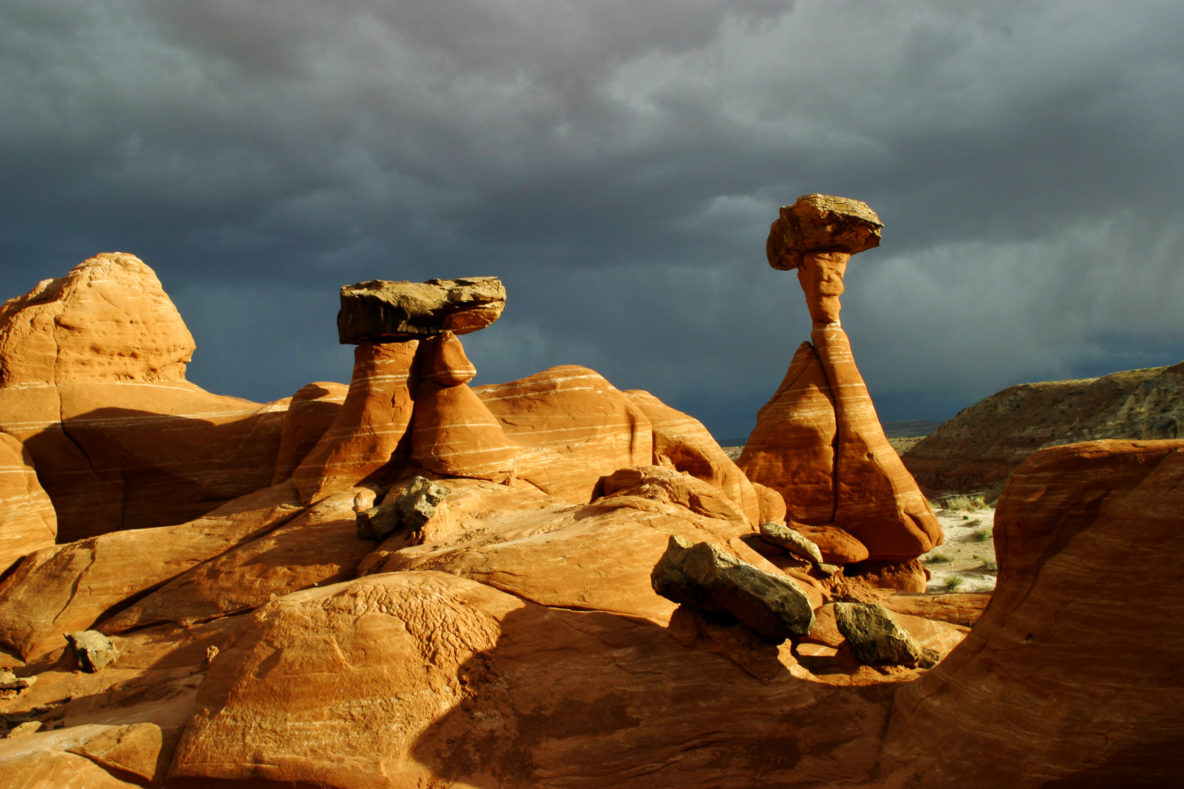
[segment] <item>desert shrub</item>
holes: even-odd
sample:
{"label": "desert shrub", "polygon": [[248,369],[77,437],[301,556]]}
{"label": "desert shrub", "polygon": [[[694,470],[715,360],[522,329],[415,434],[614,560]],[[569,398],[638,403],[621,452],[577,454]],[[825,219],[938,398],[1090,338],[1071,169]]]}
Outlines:
{"label": "desert shrub", "polygon": [[991,527],[985,527],[978,530],[974,533],[974,537],[977,541],[984,542],[991,540],[993,536]]}
{"label": "desert shrub", "polygon": [[945,579],[945,587],[947,591],[954,591],[960,587],[963,584],[964,580],[961,576],[951,575]]}
{"label": "desert shrub", "polygon": [[927,556],[921,560],[927,563],[939,563],[952,561],[950,557],[944,554],[935,553]]}

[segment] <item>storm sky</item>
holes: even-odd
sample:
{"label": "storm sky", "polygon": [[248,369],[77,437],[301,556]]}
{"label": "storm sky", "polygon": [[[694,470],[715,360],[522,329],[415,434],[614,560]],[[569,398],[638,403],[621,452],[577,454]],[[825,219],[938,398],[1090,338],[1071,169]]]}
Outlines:
{"label": "storm sky", "polygon": [[463,339],[483,383],[506,381],[561,363],[592,366],[620,388],[644,388],[704,421],[722,440],[746,436],[810,326],[796,276],[769,268],[763,245],[779,206],[813,191],[866,200],[885,223],[882,246],[851,259],[842,318],[882,419],[941,419],[1006,385],[1180,362],[1184,355],[1184,4],[1176,0],[977,2],[618,0],[237,0],[129,2],[0,0],[0,300],[18,295],[99,251],[131,251],[154,268],[198,341],[189,379],[213,391],[265,401],[285,396],[312,380],[349,381],[351,350],[336,343],[338,286],[362,280],[497,275],[508,286],[508,307],[498,324]]}

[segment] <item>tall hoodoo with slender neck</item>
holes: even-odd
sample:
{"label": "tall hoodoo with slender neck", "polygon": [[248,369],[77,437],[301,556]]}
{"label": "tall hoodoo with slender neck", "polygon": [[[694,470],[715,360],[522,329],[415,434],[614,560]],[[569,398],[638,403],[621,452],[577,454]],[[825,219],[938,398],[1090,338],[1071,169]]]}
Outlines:
{"label": "tall hoodoo with slender neck", "polygon": [[866,203],[846,198],[811,193],[783,208],[771,227],[766,249],[770,266],[780,270],[796,270],[812,320],[811,342],[801,344],[779,389],[761,411],[739,463],[750,479],[779,491],[787,502],[787,518],[803,527],[837,561],[850,564],[865,561],[909,564],[915,590],[924,589],[924,575],[912,560],[941,542],[941,531],[931,508],[886,438],[840,322],[843,279],[850,256],[879,245],[882,222]]}

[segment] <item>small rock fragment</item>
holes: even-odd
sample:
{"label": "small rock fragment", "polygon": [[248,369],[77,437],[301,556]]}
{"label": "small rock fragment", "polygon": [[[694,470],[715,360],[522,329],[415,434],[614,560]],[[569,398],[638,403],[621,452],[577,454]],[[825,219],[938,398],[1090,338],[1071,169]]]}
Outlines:
{"label": "small rock fragment", "polygon": [[764,638],[775,643],[808,634],[813,624],[813,611],[808,598],[790,578],[766,572],[708,543],[692,544],[684,538],[671,535],[666,551],[651,572],[651,583],[657,593],[675,602],[710,612],[727,612]]}
{"label": "small rock fragment", "polygon": [[102,669],[118,657],[118,651],[114,644],[102,633],[92,630],[86,630],[64,635],[74,655],[77,664],[80,669],[89,673],[94,673]]}
{"label": "small rock fragment", "polygon": [[836,602],[834,608],[838,629],[847,640],[857,660],[864,665],[896,665],[928,668],[936,663],[936,655],[930,650],[923,648],[914,641],[912,637],[897,624],[887,609],[880,605],[852,602]]}
{"label": "small rock fragment", "polygon": [[43,722],[38,720],[32,720],[21,723],[13,728],[7,735],[7,739],[13,739],[34,734],[43,728]]}
{"label": "small rock fragment", "polygon": [[820,549],[813,541],[782,523],[774,522],[768,522],[760,524],[760,533],[766,541],[810,562],[816,568],[820,568],[823,563],[823,559]]}
{"label": "small rock fragment", "polygon": [[382,541],[388,536],[398,530],[400,524],[396,507],[394,503],[378,506],[356,513],[356,526],[358,539],[362,539]]}
{"label": "small rock fragment", "polygon": [[11,669],[0,669],[0,692],[8,691],[9,692],[14,691],[19,692],[24,690],[33,685],[37,681],[35,676],[24,678],[17,677]]}
{"label": "small rock fragment", "polygon": [[403,529],[418,531],[428,522],[451,491],[449,487],[441,483],[431,481],[421,476],[415,476],[394,501],[356,514],[357,532],[359,539],[383,540],[395,532]]}

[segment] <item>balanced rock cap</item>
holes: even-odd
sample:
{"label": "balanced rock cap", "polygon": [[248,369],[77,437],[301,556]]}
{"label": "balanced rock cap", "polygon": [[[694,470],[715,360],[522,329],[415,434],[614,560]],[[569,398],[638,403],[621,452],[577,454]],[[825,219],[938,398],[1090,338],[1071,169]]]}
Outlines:
{"label": "balanced rock cap", "polygon": [[433,278],[424,283],[376,280],[343,286],[340,291],[341,307],[338,316],[339,340],[343,345],[428,337],[449,330],[459,335],[483,329],[498,319],[504,310],[506,294],[503,284],[497,277],[470,277],[446,280]]}
{"label": "balanced rock cap", "polygon": [[770,265],[778,270],[792,270],[801,264],[803,252],[837,251],[854,254],[879,245],[883,225],[874,211],[864,202],[842,197],[818,194],[802,195],[792,206],[782,206],[778,219],[772,223],[767,243],[767,254]]}

